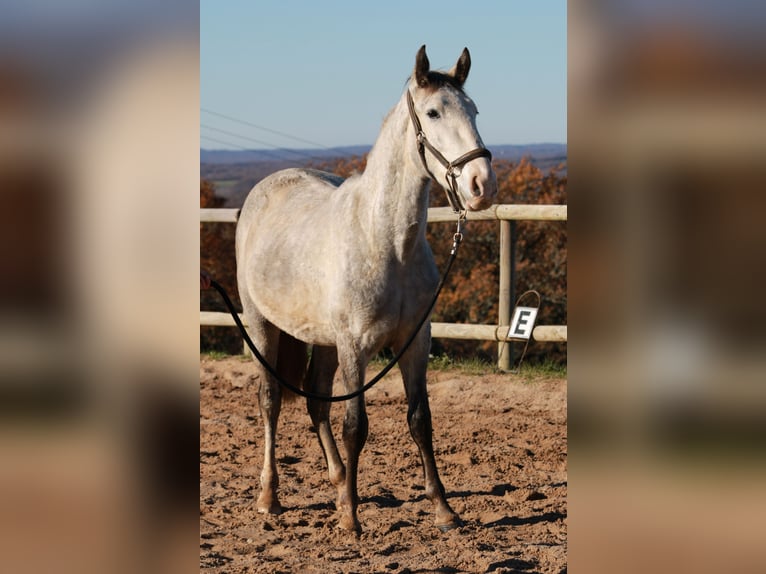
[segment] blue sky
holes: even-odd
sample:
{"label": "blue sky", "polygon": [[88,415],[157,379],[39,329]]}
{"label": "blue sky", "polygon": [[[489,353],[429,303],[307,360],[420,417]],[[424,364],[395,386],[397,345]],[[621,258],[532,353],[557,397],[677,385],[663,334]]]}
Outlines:
{"label": "blue sky", "polygon": [[[373,143],[386,113],[401,96],[404,84],[414,65],[416,51],[424,43],[433,69],[452,67],[465,45],[470,49],[473,65],[465,88],[480,108],[478,126],[486,145],[566,142],[566,1],[560,0],[517,1],[397,0],[366,2],[359,0],[312,1],[304,0],[200,0],[201,146],[207,149],[286,148],[312,147],[307,141],[327,147]],[[241,121],[236,122],[214,114],[221,114]],[[258,129],[242,121],[271,130]]]}

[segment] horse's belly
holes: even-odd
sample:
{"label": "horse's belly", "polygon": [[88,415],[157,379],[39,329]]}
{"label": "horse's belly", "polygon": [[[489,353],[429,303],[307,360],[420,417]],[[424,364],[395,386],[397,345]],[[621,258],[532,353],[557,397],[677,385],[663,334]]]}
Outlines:
{"label": "horse's belly", "polygon": [[321,278],[314,276],[305,277],[294,273],[290,273],[285,263],[266,267],[256,268],[251,274],[249,282],[249,292],[253,302],[263,316],[274,325],[296,338],[309,344],[334,345],[335,339],[327,297],[321,288],[322,282]]}
{"label": "horse's belly", "polygon": [[273,323],[283,331],[297,339],[313,345],[330,346],[334,346],[336,342],[335,334],[330,325],[325,323],[320,322],[312,318],[301,322],[301,315],[282,315],[274,314],[272,318],[266,317]]}
{"label": "horse's belly", "polygon": [[361,348],[374,352],[388,344],[401,321],[398,297],[374,296],[374,290],[349,290],[338,286],[338,277],[312,275],[307,276],[288,270],[284,265],[272,267],[272,276],[267,278],[267,273],[255,272],[250,279],[251,298],[262,315],[270,322],[299,340],[312,344],[335,347],[339,338],[349,337],[358,341]]}

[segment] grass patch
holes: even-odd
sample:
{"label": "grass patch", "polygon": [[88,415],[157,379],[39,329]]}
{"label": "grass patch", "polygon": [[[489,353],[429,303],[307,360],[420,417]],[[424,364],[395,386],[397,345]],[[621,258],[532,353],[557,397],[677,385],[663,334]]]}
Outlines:
{"label": "grass patch", "polygon": [[[490,373],[501,374],[506,372],[498,369],[497,364],[493,361],[489,361],[476,358],[457,359],[444,355],[432,356],[429,360],[429,369],[436,371],[455,371],[462,374],[471,375],[480,375]],[[519,374],[526,380],[543,377],[548,378],[566,378],[567,374],[566,364],[560,364],[553,361],[546,361],[542,363],[523,363]]]}
{"label": "grass patch", "polygon": [[[428,368],[431,371],[450,371],[470,375],[477,375],[500,372],[494,363],[476,358],[464,359],[455,359],[445,355],[430,356]],[[391,357],[380,355],[371,360],[368,366],[368,370],[379,371],[386,367],[390,361]]]}
{"label": "grass patch", "polygon": [[219,360],[227,358],[230,356],[227,352],[213,350],[211,351],[205,351],[200,353],[201,357],[211,360]]}
{"label": "grass patch", "polygon": [[456,359],[443,354],[438,356],[431,356],[429,359],[429,369],[436,371],[456,371],[462,374],[473,375],[480,375],[490,372],[494,373],[499,372],[495,363],[477,358],[468,358]]}
{"label": "grass patch", "polygon": [[[504,373],[497,368],[496,362],[473,358],[453,358],[447,355],[439,355],[429,357],[429,371],[450,371],[462,374],[475,376],[490,373],[499,374]],[[542,363],[523,363],[519,374],[524,380],[529,381],[539,378],[567,378],[567,366],[551,361],[546,361]],[[229,358],[235,358],[241,361],[249,361],[253,360],[248,354],[232,355],[219,351],[200,352],[201,357],[211,360],[221,360]],[[377,373],[389,364],[390,357],[380,355],[372,359],[367,368]]]}
{"label": "grass patch", "polygon": [[200,352],[200,357],[205,358],[211,360],[222,360],[232,358],[237,359],[241,361],[247,361],[252,360],[249,355],[241,354],[230,354],[223,351],[212,350],[208,351],[204,351]]}
{"label": "grass patch", "polygon": [[529,380],[541,377],[552,378],[567,378],[567,368],[566,364],[560,364],[550,361],[546,361],[538,364],[530,364],[522,363],[521,369],[519,374],[527,380]]}

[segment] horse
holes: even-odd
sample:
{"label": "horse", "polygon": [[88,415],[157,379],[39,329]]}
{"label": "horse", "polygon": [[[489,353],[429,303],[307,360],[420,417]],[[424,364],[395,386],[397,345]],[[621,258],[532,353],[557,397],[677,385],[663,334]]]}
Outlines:
{"label": "horse", "polygon": [[[440,276],[425,236],[431,179],[445,179],[452,193],[447,195],[456,211],[487,209],[498,191],[489,151],[484,146],[476,128],[477,107],[463,89],[472,61],[466,47],[451,70],[432,72],[424,44],[417,52],[415,66],[400,100],[386,116],[363,171],[347,178],[308,168],[285,169],[266,177],[250,191],[241,210],[236,231],[237,284],[251,340],[281,377],[307,390],[329,396],[337,368],[347,393],[362,387],[368,361],[383,349],[401,350],[427,311]],[[421,454],[426,497],[433,503],[436,527],[446,531],[462,523],[447,501],[435,461],[426,377],[431,340],[430,318],[422,326],[398,363],[408,404],[407,419],[410,432]],[[368,419],[363,395],[346,401],[342,432],[347,464],[341,458],[329,423],[330,403],[308,398],[307,408],[327,464],[330,482],[337,490],[337,526],[359,534],[357,479],[360,455],[368,436]],[[264,459],[256,508],[259,513],[279,514],[283,510],[279,501],[275,443],[283,390],[273,376],[259,365],[259,407],[264,426]],[[451,164],[445,157],[460,158]]]}

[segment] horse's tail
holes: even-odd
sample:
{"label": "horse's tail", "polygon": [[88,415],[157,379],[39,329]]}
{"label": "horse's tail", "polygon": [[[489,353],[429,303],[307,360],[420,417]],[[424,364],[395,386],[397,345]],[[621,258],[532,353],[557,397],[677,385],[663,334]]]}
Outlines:
{"label": "horse's tail", "polygon": [[[281,332],[280,335],[277,361],[276,368],[278,374],[289,383],[298,388],[303,388],[307,371],[308,355],[308,344],[296,339],[285,332]],[[290,401],[296,399],[298,395],[284,387],[282,390],[283,400]]]}

